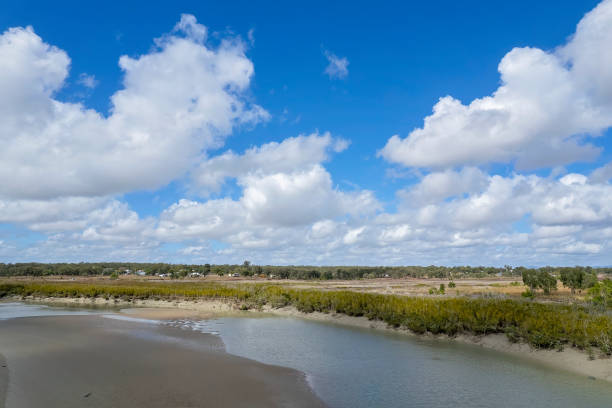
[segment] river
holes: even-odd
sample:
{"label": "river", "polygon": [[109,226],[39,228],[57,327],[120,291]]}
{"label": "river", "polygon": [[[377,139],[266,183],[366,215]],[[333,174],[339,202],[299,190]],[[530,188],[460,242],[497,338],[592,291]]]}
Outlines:
{"label": "river", "polygon": [[[296,369],[306,374],[309,384],[320,398],[331,407],[546,407],[596,408],[612,406],[612,384],[552,369],[539,363],[474,346],[441,340],[421,339],[397,334],[292,318],[274,317],[221,317],[208,320],[178,320],[159,322],[157,324],[214,334],[221,338],[228,353],[265,363]],[[109,314],[105,311],[52,308],[12,303],[0,305],[0,318],[65,314]],[[135,319],[133,325],[143,324]]]}

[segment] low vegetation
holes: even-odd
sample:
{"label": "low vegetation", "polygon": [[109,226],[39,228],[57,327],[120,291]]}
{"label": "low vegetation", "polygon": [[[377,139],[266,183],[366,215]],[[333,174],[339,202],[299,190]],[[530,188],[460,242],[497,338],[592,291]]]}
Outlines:
{"label": "low vegetation", "polygon": [[452,297],[411,297],[342,291],[300,290],[270,284],[230,285],[211,283],[194,284],[185,282],[161,283],[109,281],[95,284],[74,282],[28,283],[0,283],[0,297],[6,296],[95,297],[110,299],[220,299],[234,302],[243,309],[266,306],[277,307],[292,306],[303,312],[339,313],[351,316],[364,316],[370,319],[383,321],[394,327],[402,327],[418,333],[445,334],[451,336],[463,333],[476,334],[505,333],[511,341],[528,343],[537,348],[561,348],[571,346],[589,350],[596,348],[608,355],[612,354],[612,317],[605,308],[612,298],[612,281],[606,281],[596,284],[592,289],[592,299],[599,307],[584,305],[549,304],[492,297],[484,298]]}
{"label": "low vegetation", "polygon": [[50,276],[54,275],[75,276],[109,276],[114,273],[121,274],[141,271],[145,275],[166,275],[176,279],[184,278],[194,273],[202,275],[220,275],[237,274],[241,276],[259,276],[278,279],[322,280],[340,280],[386,278],[434,278],[443,279],[480,278],[501,276],[512,277],[520,277],[525,273],[539,271],[556,276],[561,276],[565,270],[579,270],[589,275],[612,273],[612,268],[571,267],[544,267],[536,269],[509,266],[499,267],[475,266],[394,266],[288,266],[254,265],[246,261],[237,265],[219,265],[203,264],[199,265],[152,263],[30,263],[0,264],[0,276]]}

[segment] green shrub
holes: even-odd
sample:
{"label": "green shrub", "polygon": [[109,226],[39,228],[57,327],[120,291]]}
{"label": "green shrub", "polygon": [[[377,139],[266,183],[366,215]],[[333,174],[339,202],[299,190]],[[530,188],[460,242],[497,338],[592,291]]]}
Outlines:
{"label": "green shrub", "polygon": [[590,302],[594,305],[599,307],[605,309],[612,306],[612,280],[608,279],[596,283],[589,291],[589,296]]}
{"label": "green shrub", "polygon": [[[418,333],[428,332],[453,336],[460,333],[484,334],[495,333],[505,333],[511,341],[524,341],[537,348],[561,348],[565,345],[586,349],[596,347],[608,355],[612,354],[612,315],[575,305],[547,304],[492,297],[482,298],[458,298],[411,297],[344,291],[332,291],[288,289],[277,285],[224,285],[216,283],[204,283],[198,284],[178,282],[169,283],[129,282],[118,280],[92,284],[79,282],[17,283],[0,284],[0,296],[15,296],[88,297],[121,298],[126,300],[154,298],[169,299],[218,299],[231,301],[245,308],[256,307],[267,303],[275,307],[290,305],[303,312],[341,313],[351,316],[364,316],[369,319],[383,321],[394,327],[403,327]],[[591,301],[608,305],[612,295],[612,281],[605,281],[597,284],[592,290]]]}

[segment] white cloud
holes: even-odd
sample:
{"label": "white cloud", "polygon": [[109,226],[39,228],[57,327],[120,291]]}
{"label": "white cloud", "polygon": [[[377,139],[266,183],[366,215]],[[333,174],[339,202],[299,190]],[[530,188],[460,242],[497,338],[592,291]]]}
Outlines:
{"label": "white cloud", "polygon": [[248,30],[247,34],[247,38],[249,42],[249,43],[252,47],[255,43],[255,38],[254,33],[255,29],[253,28],[252,28]]}
{"label": "white cloud", "polygon": [[612,161],[594,170],[589,176],[589,181],[596,183],[608,182],[612,177]]}
{"label": "white cloud", "polygon": [[164,185],[187,172],[208,148],[219,147],[234,127],[267,119],[268,113],[258,106],[248,103],[245,97],[253,74],[253,65],[244,53],[244,44],[237,38],[224,38],[217,48],[205,45],[206,28],[196,22],[195,17],[184,14],[172,33],[156,40],[157,47],[149,53],[135,58],[122,55],[119,65],[124,74],[124,88],[112,95],[110,116],[106,117],[80,104],[62,102],[54,98],[54,94],[62,88],[68,75],[70,60],[65,52],[44,42],[31,28],[12,28],[0,35],[0,141],[3,147],[0,151],[0,197],[37,199],[67,196],[100,196],[142,189],[153,189]]}
{"label": "white cloud", "polygon": [[244,180],[244,195],[241,201],[246,209],[249,217],[256,223],[285,226],[309,224],[322,219],[333,218],[346,214],[359,215],[365,213],[373,213],[379,206],[378,202],[370,192],[366,191],[355,193],[345,193],[334,190],[329,173],[321,165],[316,165],[307,170],[287,174],[279,173],[263,177],[251,176]]}
{"label": "white cloud", "polygon": [[[262,231],[280,228],[299,228],[345,215],[351,215],[356,217],[375,213],[381,206],[370,191],[347,193],[338,191],[333,188],[331,178],[322,166],[315,165],[308,169],[295,172],[248,176],[242,180],[243,194],[239,200],[219,199],[202,202],[187,200],[181,200],[162,213],[158,231],[161,237],[173,239],[195,238],[224,240],[228,236],[245,230]],[[319,224],[319,232],[324,232],[323,224]]]}
{"label": "white cloud", "polygon": [[445,199],[466,193],[472,193],[480,191],[487,185],[487,175],[477,168],[467,167],[458,172],[448,170],[441,172],[430,173],[423,178],[418,185],[408,191],[404,190],[397,193],[404,201],[408,205],[420,206],[427,204],[435,203]]}
{"label": "white cloud", "polygon": [[[225,38],[217,48],[207,45],[207,29],[185,14],[171,33],[156,40],[156,48],[146,55],[120,58],[125,87],[112,96],[112,110],[106,117],[81,105],[62,102],[54,96],[66,83],[70,60],[64,51],[44,43],[30,28],[12,28],[0,36],[0,161],[0,223],[20,225],[48,237],[19,249],[0,234],[0,253],[6,261],[121,260],[227,263],[246,259],[265,264],[528,264],[609,264],[612,244],[611,164],[605,165],[587,175],[555,170],[547,177],[521,174],[491,175],[472,165],[500,161],[516,161],[518,168],[561,164],[598,154],[582,135],[595,135],[611,124],[612,100],[609,52],[601,51],[611,42],[612,2],[608,0],[583,19],[569,43],[551,53],[527,47],[509,52],[500,64],[502,84],[492,96],[478,99],[466,106],[449,96],[441,100],[423,126],[404,139],[392,138],[381,153],[388,160],[410,166],[435,168],[421,177],[418,169],[404,170],[421,178],[417,183],[400,191],[385,213],[373,192],[357,188],[349,192],[339,189],[323,165],[335,154],[348,148],[349,142],[326,133],[303,135],[256,146],[239,153],[229,151],[207,158],[207,150],[219,147],[235,127],[267,119],[265,110],[248,102],[253,66],[244,53],[245,45],[235,38]],[[189,173],[189,186],[200,198],[178,199],[157,217],[141,217],[118,197],[117,193],[160,186]],[[201,199],[211,193],[219,193],[228,179],[233,179],[240,190],[238,198]],[[329,77],[348,74],[346,62],[338,68]],[[165,242],[173,242],[179,249],[165,250]]]}
{"label": "white cloud", "polygon": [[206,39],[207,35],[207,28],[202,25],[197,23],[195,16],[188,14],[182,14],[179,22],[175,26],[173,30],[174,33],[179,32],[185,33],[188,37],[194,41],[199,43],[203,43]]}
{"label": "white cloud", "polygon": [[90,75],[85,73],[81,73],[77,82],[78,83],[86,87],[86,88],[93,89],[97,86],[99,82],[95,77],[94,75]]}
{"label": "white cloud", "polygon": [[328,61],[328,64],[324,72],[328,75],[330,79],[345,79],[348,75],[348,68],[349,62],[346,57],[339,57],[327,50],[324,50],[324,54]]}
{"label": "white cloud", "polygon": [[605,0],[581,20],[575,34],[565,46],[551,52],[529,47],[512,49],[499,64],[502,85],[490,96],[476,99],[466,106],[452,96],[445,96],[434,106],[433,114],[425,118],[424,127],[413,130],[404,140],[395,134],[378,154],[388,161],[406,166],[433,168],[515,161],[518,169],[546,167],[596,158],[600,150],[589,142],[585,135],[596,137],[612,125],[612,76],[608,68],[612,62],[608,46],[612,41],[612,0]]}
{"label": "white cloud", "polygon": [[275,142],[267,143],[261,146],[248,149],[242,155],[229,151],[204,161],[192,172],[193,186],[205,195],[209,192],[218,192],[228,178],[241,178],[252,175],[267,175],[275,173],[290,172],[310,168],[315,164],[328,160],[331,151],[340,152],[348,147],[348,142],[343,139],[334,138],[328,133],[320,134],[315,133],[288,138],[279,143]]}

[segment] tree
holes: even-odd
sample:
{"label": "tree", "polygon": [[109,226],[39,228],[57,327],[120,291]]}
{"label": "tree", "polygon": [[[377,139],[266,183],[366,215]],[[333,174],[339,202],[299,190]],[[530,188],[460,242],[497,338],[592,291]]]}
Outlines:
{"label": "tree", "polygon": [[550,294],[550,292],[556,290],[557,286],[557,279],[545,270],[541,270],[537,272],[538,278],[539,287],[543,289],[544,294]]}
{"label": "tree", "polygon": [[530,288],[530,292],[534,294],[537,289],[542,289],[544,294],[548,294],[555,289],[556,291],[557,279],[553,276],[546,270],[542,269],[538,270],[534,269],[528,269],[524,268],[522,272],[522,277],[524,284]]}
{"label": "tree", "polygon": [[534,293],[536,289],[538,286],[538,282],[537,271],[533,269],[529,269],[523,268],[522,273],[522,279],[524,284],[529,287],[530,292]]}
{"label": "tree", "polygon": [[560,279],[564,286],[571,288],[571,293],[575,294],[576,289],[581,289],[584,287],[585,275],[585,271],[581,268],[575,267],[577,268],[566,268],[562,269],[560,275]]}

